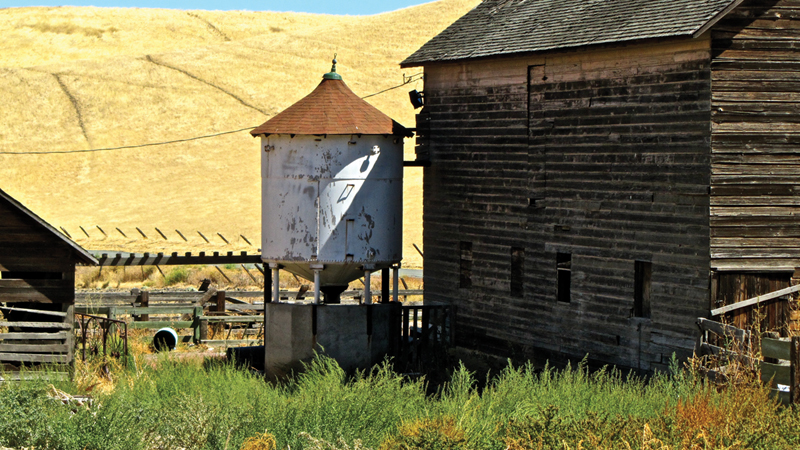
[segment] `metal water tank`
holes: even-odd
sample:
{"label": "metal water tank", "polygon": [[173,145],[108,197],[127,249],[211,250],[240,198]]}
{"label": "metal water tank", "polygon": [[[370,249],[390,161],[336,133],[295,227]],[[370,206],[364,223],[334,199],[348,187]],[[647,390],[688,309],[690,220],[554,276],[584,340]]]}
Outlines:
{"label": "metal water tank", "polygon": [[403,138],[412,133],[353,93],[336,72],[336,59],[334,65],[313,92],[252,131],[252,135],[261,137],[262,185],[262,260],[273,269],[280,268],[316,283],[324,295],[326,303],[336,303],[349,283],[372,271],[383,269],[399,263],[402,258],[402,212]]}

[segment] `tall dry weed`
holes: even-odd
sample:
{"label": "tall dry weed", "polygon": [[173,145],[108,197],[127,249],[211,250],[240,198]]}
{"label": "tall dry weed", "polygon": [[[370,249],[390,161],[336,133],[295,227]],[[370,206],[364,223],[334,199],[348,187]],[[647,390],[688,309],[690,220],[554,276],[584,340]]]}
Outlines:
{"label": "tall dry weed", "polygon": [[464,430],[458,425],[453,417],[440,417],[431,419],[427,418],[416,419],[402,424],[399,428],[397,435],[391,437],[381,444],[380,450],[452,450],[467,449],[467,442]]}

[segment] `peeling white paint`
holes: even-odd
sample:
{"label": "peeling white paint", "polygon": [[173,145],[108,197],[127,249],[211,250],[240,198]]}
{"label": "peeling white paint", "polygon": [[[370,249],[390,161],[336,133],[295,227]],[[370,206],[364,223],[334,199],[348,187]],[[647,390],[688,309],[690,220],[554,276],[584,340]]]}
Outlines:
{"label": "peeling white paint", "polygon": [[320,274],[321,285],[343,285],[364,275],[362,265],[368,264],[380,270],[402,260],[402,202],[403,142],[395,137],[378,135],[311,136],[272,135],[262,139],[262,258],[265,262],[281,264],[287,270],[310,280],[315,276],[310,264],[324,264],[325,268]]}

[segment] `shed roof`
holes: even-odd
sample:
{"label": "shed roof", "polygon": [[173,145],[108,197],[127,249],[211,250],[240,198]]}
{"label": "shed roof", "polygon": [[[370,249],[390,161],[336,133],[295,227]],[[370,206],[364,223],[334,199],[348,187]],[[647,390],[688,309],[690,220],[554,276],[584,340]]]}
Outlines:
{"label": "shed roof", "polygon": [[251,131],[252,136],[275,134],[323,135],[375,134],[410,136],[410,131],[353,93],[341,79],[325,79],[311,93],[258,127]]}
{"label": "shed roof", "polygon": [[653,38],[674,37],[694,37],[715,23],[743,0],[485,0],[476,7],[433,38],[400,64],[404,67],[411,67],[433,62],[443,62],[502,55],[509,55]]}
{"label": "shed roof", "polygon": [[0,189],[0,201],[10,206],[31,219],[36,222],[38,226],[48,231],[73,249],[76,259],[80,262],[89,265],[99,265],[98,260],[86,250],[56,229],[52,226],[8,194]]}

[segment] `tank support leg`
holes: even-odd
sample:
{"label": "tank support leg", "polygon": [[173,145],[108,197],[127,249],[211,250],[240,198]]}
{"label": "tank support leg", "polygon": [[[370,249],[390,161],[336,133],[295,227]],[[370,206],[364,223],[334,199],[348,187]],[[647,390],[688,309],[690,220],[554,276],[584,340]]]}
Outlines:
{"label": "tank support leg", "polygon": [[273,288],[272,301],[275,302],[280,302],[280,294],[279,271],[279,264],[270,264],[270,268],[272,269],[272,275],[273,283],[272,290]]}
{"label": "tank support leg", "polygon": [[314,271],[314,304],[320,304],[320,273],[324,267],[323,265],[317,265],[313,264],[309,266]]}
{"label": "tank support leg", "polygon": [[371,280],[370,278],[371,274],[370,270],[365,270],[365,274],[364,278],[365,282],[364,293],[364,303],[368,305],[372,304],[371,285]]}
{"label": "tank support leg", "polygon": [[400,267],[398,264],[392,267],[393,274],[392,297],[392,301],[396,302],[399,300],[398,297],[399,272]]}

